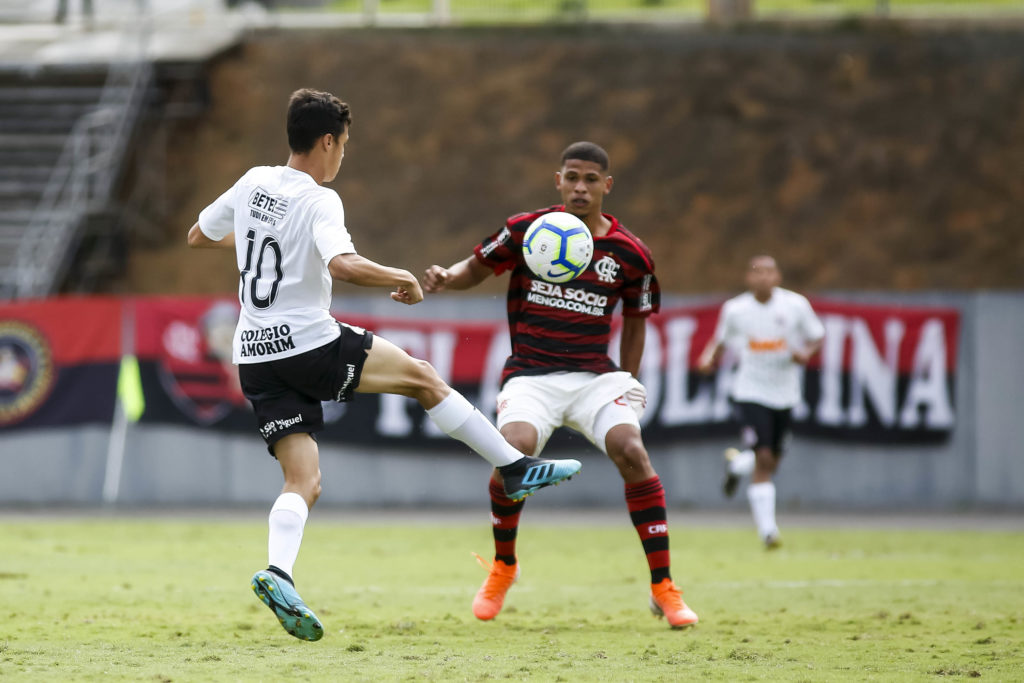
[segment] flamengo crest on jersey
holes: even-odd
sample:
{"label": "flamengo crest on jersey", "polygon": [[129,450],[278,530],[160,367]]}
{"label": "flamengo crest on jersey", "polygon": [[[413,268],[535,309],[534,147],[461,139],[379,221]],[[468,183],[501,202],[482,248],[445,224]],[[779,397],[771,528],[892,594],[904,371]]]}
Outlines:
{"label": "flamengo crest on jersey", "polygon": [[567,283],[553,284],[536,277],[525,265],[522,258],[522,244],[526,230],[534,220],[545,213],[566,210],[561,205],[517,215],[508,219],[505,226],[475,248],[476,258],[499,274],[512,270],[506,304],[513,352],[506,363],[501,382],[515,375],[548,373],[562,371],[610,372],[620,370],[607,355],[612,315],[619,300],[623,305],[623,315],[645,317],[658,311],[660,304],[660,289],[654,273],[654,264],[647,246],[611,216],[604,215],[613,224],[608,234],[594,240],[594,253],[590,266],[578,277]]}
{"label": "flamengo crest on jersey", "polygon": [[620,267],[615,260],[615,259],[608,255],[606,255],[594,264],[594,269],[598,276],[599,281],[605,283],[613,283]]}
{"label": "flamengo crest on jersey", "polygon": [[327,264],[336,255],[356,252],[345,225],[343,205],[337,193],[316,183],[309,174],[285,166],[252,168],[231,188],[200,213],[199,227],[209,239],[220,240],[233,232],[239,273],[239,298],[241,310],[233,341],[233,362],[238,363],[257,363],[293,356],[333,341],[340,333],[336,322],[329,312],[332,284]]}

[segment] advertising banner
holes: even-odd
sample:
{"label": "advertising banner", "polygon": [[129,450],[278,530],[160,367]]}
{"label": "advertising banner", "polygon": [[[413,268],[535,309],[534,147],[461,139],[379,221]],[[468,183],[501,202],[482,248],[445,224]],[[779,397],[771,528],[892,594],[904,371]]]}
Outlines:
{"label": "advertising banner", "polygon": [[111,422],[113,415],[121,350],[122,305],[118,299],[69,297],[0,304],[0,430]]}
{"label": "advertising banner", "polygon": [[[873,442],[928,442],[946,439],[956,425],[955,390],[959,313],[954,309],[856,305],[816,299],[813,304],[826,329],[825,346],[804,372],[804,400],[794,411],[794,431],[828,438]],[[255,420],[238,387],[237,370],[230,362],[231,337],[238,310],[235,300],[175,297],[135,299],[136,344],[146,405],[142,421],[196,425],[255,433]],[[655,443],[734,432],[728,393],[735,365],[728,354],[717,374],[705,377],[695,372],[697,358],[714,331],[718,306],[669,309],[648,320],[647,341],[640,378],[648,389],[648,407],[643,419],[646,442]],[[432,364],[442,377],[492,418],[501,368],[510,348],[507,327],[501,320],[469,321],[344,316],[345,322],[365,327]],[[391,395],[357,396],[352,403],[324,403],[326,427],[319,439],[354,444],[452,447],[413,400]],[[611,357],[617,357],[617,336],[611,343]]]}
{"label": "advertising banner", "polygon": [[[955,385],[960,312],[953,309],[855,305],[814,299],[812,305],[825,328],[824,346],[804,371],[803,400],[793,411],[794,431],[829,438],[870,442],[931,442],[946,439],[955,426]],[[717,426],[732,425],[729,393],[736,361],[727,353],[717,373],[709,378],[694,373],[699,355],[713,334],[719,307],[667,310],[650,321],[641,377],[650,395],[644,437],[649,440],[721,433]]]}

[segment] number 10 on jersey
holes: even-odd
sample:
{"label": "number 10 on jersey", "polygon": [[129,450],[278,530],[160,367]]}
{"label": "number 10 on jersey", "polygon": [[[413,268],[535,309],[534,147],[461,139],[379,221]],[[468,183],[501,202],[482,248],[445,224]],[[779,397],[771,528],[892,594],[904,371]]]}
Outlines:
{"label": "number 10 on jersey", "polygon": [[[280,245],[273,236],[264,236],[258,248],[256,250],[257,234],[256,229],[250,228],[246,235],[246,252],[245,263],[240,273],[239,297],[243,305],[250,305],[257,309],[266,309],[272,306],[277,296],[283,273],[281,266],[282,256]],[[269,283],[264,279],[265,258],[269,250],[272,254],[274,263],[272,277]],[[255,254],[255,273],[253,273],[253,260]],[[266,273],[268,281],[272,274]],[[264,280],[262,288],[260,280]],[[265,293],[261,297],[260,290]]]}

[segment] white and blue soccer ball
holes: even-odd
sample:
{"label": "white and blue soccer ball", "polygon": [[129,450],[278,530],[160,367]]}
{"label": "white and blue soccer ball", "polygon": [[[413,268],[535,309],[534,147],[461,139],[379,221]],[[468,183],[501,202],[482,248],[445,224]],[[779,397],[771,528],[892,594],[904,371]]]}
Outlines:
{"label": "white and blue soccer ball", "polygon": [[524,235],[523,248],[524,261],[531,271],[543,280],[552,283],[564,283],[572,280],[584,272],[589,265],[593,255],[594,245],[590,231],[580,218],[565,212],[551,212],[538,217],[529,227]]}

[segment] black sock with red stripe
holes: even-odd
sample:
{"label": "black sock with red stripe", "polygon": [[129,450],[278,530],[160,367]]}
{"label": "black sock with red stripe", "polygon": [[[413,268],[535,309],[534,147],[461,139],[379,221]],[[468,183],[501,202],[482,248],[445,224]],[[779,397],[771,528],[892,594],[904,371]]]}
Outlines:
{"label": "black sock with red stripe", "polygon": [[506,496],[503,484],[492,477],[489,486],[489,490],[491,501],[491,511],[492,531],[495,544],[495,559],[503,561],[507,566],[516,564],[515,548],[520,514],[526,500],[513,501]]}
{"label": "black sock with red stripe", "polygon": [[651,574],[651,584],[657,584],[666,578],[670,578],[669,540],[664,490],[660,479],[657,475],[653,478],[634,484],[625,483],[625,496],[631,520],[639,535],[646,555]]}

